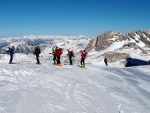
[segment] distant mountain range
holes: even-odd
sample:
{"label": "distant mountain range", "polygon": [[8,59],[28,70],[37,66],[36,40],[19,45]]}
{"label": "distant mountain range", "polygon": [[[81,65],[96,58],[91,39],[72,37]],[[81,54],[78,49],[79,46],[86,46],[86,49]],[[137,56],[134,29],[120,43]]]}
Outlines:
{"label": "distant mountain range", "polygon": [[[61,36],[45,35],[46,36],[38,35],[29,35],[31,36],[16,37],[12,37],[4,38],[0,39],[0,50],[1,54],[6,54],[6,51],[8,47],[15,46],[15,52],[18,53],[24,53],[28,54],[29,53],[33,53],[34,49],[37,45],[39,45],[42,51],[47,47],[51,48],[54,47],[59,46],[63,47],[63,46],[71,44],[70,42],[75,41],[79,42],[79,43],[75,43],[75,45],[73,44],[75,47],[83,47],[83,44],[85,47],[85,42],[81,43],[80,42],[80,40],[86,40],[92,37],[82,35],[74,36]],[[87,45],[87,40],[86,43]],[[58,43],[60,42],[61,44]],[[68,48],[69,50],[69,47]]]}

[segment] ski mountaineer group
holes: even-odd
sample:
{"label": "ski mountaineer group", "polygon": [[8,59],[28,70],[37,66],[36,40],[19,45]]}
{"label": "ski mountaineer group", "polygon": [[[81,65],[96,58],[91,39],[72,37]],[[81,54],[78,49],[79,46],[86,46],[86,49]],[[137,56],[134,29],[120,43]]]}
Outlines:
{"label": "ski mountaineer group", "polygon": [[[62,48],[60,48],[56,47],[54,50],[52,47],[52,51],[54,64],[57,64],[57,66],[61,66],[60,57],[62,53]],[[41,52],[41,48],[40,50],[39,46],[37,46],[34,51],[34,53],[36,56],[37,63],[35,64],[41,64],[39,60],[39,55]]]}
{"label": "ski mountaineer group", "polygon": [[[55,49],[53,48],[52,47],[52,52],[48,54],[52,54],[53,56],[53,64],[58,66],[62,66],[60,59],[61,55],[62,53],[63,55],[63,51],[62,48],[58,48],[58,47],[57,45]],[[85,68],[85,62],[84,62],[87,55],[87,53],[84,49],[83,51],[80,51],[81,57],[81,62],[80,60],[81,66],[81,68]],[[76,56],[74,56],[74,51],[73,50],[69,50],[68,48],[67,52],[68,51],[67,55],[69,59],[69,65],[73,65],[73,63],[72,58]]]}
{"label": "ski mountaineer group", "polygon": [[[61,55],[63,54],[63,50],[62,48],[58,48],[58,46],[56,46],[55,50],[53,47],[52,49],[52,53],[48,53],[53,55],[53,62],[54,62],[53,64],[58,66],[62,66],[60,59]],[[39,46],[36,46],[33,53],[36,57],[36,62],[37,60],[36,64],[41,64],[39,59],[40,53],[41,55],[41,50]],[[80,51],[81,57],[81,62],[80,60],[81,68],[85,68],[85,59],[87,55],[87,53],[84,49],[82,52],[82,50]],[[7,52],[10,56],[10,59],[9,64],[13,64],[12,63],[14,56],[15,52],[15,48],[13,45],[10,49],[9,46]],[[72,58],[76,56],[74,56],[74,52],[73,50],[69,50],[68,48],[67,58],[68,56],[69,61],[69,65],[73,65],[73,63]]]}
{"label": "ski mountaineer group", "polygon": [[[62,53],[62,48],[60,48],[56,47],[54,50],[52,47],[53,60],[55,65],[56,64],[57,66],[61,66],[60,57],[63,52]],[[81,57],[81,62],[80,60],[81,66],[81,68],[85,68],[85,62],[84,62],[87,55],[87,53],[84,49],[83,51],[80,51]],[[73,65],[73,63],[72,58],[76,56],[74,56],[74,51],[73,50],[69,50],[68,48],[68,52],[67,55],[69,59],[69,65]]]}
{"label": "ski mountaineer group", "polygon": [[62,48],[60,48],[56,47],[54,55],[56,57],[55,61],[56,59],[56,64],[57,66],[61,66],[61,64],[60,60],[61,54],[63,54]]}

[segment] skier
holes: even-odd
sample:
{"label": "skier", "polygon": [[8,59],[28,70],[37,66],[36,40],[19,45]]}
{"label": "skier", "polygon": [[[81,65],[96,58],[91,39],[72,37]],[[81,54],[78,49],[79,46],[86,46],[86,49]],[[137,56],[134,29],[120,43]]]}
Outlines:
{"label": "skier", "polygon": [[68,54],[67,54],[69,58],[70,64],[71,65],[73,65],[72,60],[73,55],[74,57],[73,49],[71,52],[68,48]]}
{"label": "skier", "polygon": [[54,55],[56,56],[57,60],[57,66],[62,66],[60,61],[60,57],[62,53],[63,53],[62,48],[60,48],[56,47],[56,51]]}
{"label": "skier", "polygon": [[12,48],[9,48],[9,52],[8,52],[10,55],[10,59],[9,64],[12,64],[12,62],[15,52],[15,47],[13,45]]}
{"label": "skier", "polygon": [[104,61],[106,66],[108,66],[107,59],[105,56]]}
{"label": "skier", "polygon": [[87,53],[84,49],[82,52],[82,50],[80,51],[81,55],[81,63],[80,61],[81,65],[81,68],[85,68],[85,62],[84,62],[87,55]]}
{"label": "skier", "polygon": [[35,49],[34,53],[36,56],[37,63],[35,64],[41,64],[39,60],[39,55],[41,52],[41,50],[39,46],[38,45]]}
{"label": "skier", "polygon": [[9,55],[10,53],[10,59],[9,64],[12,64],[12,62],[15,52],[15,47],[13,46],[10,48],[9,49],[7,52]]}

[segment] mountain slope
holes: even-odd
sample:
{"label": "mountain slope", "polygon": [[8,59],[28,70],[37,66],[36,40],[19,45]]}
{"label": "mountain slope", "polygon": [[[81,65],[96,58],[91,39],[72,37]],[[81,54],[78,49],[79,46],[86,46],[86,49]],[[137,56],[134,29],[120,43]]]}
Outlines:
{"label": "mountain slope", "polygon": [[65,64],[63,67],[57,67],[52,65],[44,64],[40,65],[36,65],[32,63],[28,64],[26,61],[18,64],[11,64],[1,63],[0,70],[0,112],[3,113],[65,113],[101,113],[149,113],[150,109],[150,87],[150,66],[129,68],[107,67],[91,65],[87,65],[86,69],[79,68],[77,65],[70,66]]}

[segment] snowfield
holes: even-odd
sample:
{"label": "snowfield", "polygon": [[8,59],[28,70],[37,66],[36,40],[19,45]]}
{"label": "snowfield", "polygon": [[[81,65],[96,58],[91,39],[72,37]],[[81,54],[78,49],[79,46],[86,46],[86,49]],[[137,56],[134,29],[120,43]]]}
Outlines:
{"label": "snowfield", "polygon": [[[35,65],[35,57],[27,57],[26,55],[22,55],[16,56],[15,60],[16,64],[8,64],[9,59],[8,55],[2,57],[0,61],[0,113],[149,113],[150,111],[150,66],[143,66],[124,68],[126,67],[114,67],[101,65],[87,64],[85,69],[78,66],[78,64],[70,65],[64,65],[61,67],[54,66],[47,62],[41,61],[42,65]],[[23,60],[17,61],[17,59],[25,59]]]}

